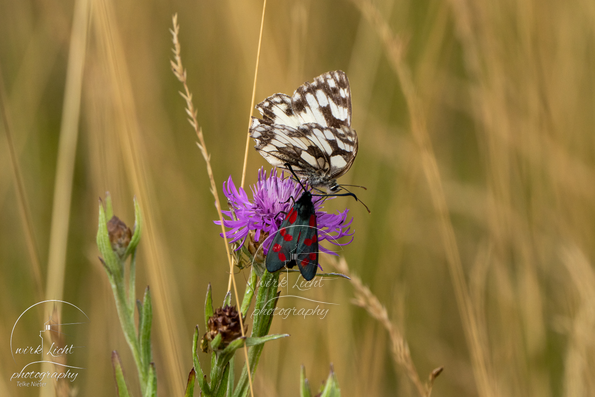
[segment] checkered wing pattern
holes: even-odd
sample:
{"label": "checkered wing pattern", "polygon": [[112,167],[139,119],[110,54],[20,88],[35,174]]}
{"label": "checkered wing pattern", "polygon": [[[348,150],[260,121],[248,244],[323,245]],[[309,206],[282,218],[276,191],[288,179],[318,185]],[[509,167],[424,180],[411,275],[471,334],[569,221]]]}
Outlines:
{"label": "checkered wing pattern", "polygon": [[296,173],[307,180],[309,184],[315,187],[324,187],[331,192],[339,189],[336,179],[346,173],[354,162],[358,148],[358,140],[356,132],[351,127],[351,93],[347,77],[343,71],[331,71],[316,77],[313,82],[306,82],[295,91],[292,97],[280,93],[272,95],[256,106],[262,115],[262,119],[253,117],[249,135],[257,142],[255,148],[273,166],[284,168],[288,163]]}

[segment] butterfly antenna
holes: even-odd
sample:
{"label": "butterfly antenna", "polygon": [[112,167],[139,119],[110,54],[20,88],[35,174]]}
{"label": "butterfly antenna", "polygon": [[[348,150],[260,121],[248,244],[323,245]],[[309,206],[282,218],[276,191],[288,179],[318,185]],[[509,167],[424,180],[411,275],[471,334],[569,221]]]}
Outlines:
{"label": "butterfly antenna", "polygon": [[365,207],[369,214],[371,212],[367,205],[361,200],[356,197],[355,194],[351,193],[348,189],[345,188],[345,186],[350,186],[362,188],[366,190],[368,189],[363,186],[355,185],[339,185],[342,189],[350,193],[341,195],[351,195],[359,202]]}
{"label": "butterfly antenna", "polygon": [[[342,186],[354,186],[363,188],[367,190],[365,187],[357,185],[339,185],[345,190],[349,193],[335,194],[312,194],[312,196],[323,197],[329,197],[348,196],[352,197],[363,205],[370,214],[371,212],[367,205],[362,201],[358,199],[356,195]],[[284,166],[291,172],[303,189],[305,191],[307,191],[300,179],[299,179],[289,163],[285,163]],[[321,189],[315,189],[319,191]]]}
{"label": "butterfly antenna", "polygon": [[[368,189],[364,186],[358,185],[344,184],[340,184],[342,185],[338,185],[342,188],[344,188],[344,186],[354,187],[361,188],[365,190],[366,190]],[[347,190],[346,188],[345,190]]]}

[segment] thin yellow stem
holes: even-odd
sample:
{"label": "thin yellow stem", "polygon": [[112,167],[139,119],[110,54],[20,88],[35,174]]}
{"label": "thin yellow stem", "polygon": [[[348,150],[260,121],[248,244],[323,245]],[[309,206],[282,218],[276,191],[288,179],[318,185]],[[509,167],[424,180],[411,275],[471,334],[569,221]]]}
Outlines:
{"label": "thin yellow stem", "polygon": [[[215,200],[215,204],[220,222],[224,240],[224,244],[229,265],[230,277],[232,281],[236,301],[239,305],[239,296],[233,270],[233,262],[225,230],[220,202],[208,152],[202,131],[198,124],[197,118],[197,114],[192,101],[192,94],[189,89],[187,82],[187,76],[186,71],[183,67],[181,57],[181,47],[178,39],[179,27],[177,20],[177,13],[173,17],[173,28],[172,32],[174,48],[174,57],[175,61],[171,61],[172,70],[175,75],[183,85],[185,91],[180,93],[186,102],[186,111],[189,116],[189,121],[196,133],[199,141],[197,144],[206,163],[207,172],[210,182],[211,192]],[[242,336],[245,337],[245,330],[242,316],[240,315],[240,323]],[[248,373],[251,395],[254,396],[251,375],[249,370]],[[249,362],[247,348],[244,344],[245,359],[249,369]]]}
{"label": "thin yellow stem", "polygon": [[250,139],[249,128],[251,124],[251,116],[255,101],[255,92],[257,83],[260,55],[264,24],[267,0],[264,0],[261,21],[257,51],[256,61],[253,84],[251,103],[249,112],[248,125],[248,132],[246,138],[246,142],[242,173],[241,184],[240,186],[243,188],[245,182],[245,178],[246,174],[248,153],[249,153]]}

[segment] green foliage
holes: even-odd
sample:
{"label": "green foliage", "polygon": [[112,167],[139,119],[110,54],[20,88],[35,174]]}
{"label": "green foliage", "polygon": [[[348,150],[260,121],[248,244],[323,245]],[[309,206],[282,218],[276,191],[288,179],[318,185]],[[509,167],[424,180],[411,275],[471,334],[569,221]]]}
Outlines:
{"label": "green foliage", "polygon": [[112,364],[114,368],[114,372],[116,380],[116,385],[119,397],[128,397],[130,396],[127,388],[124,376],[120,358],[117,352],[115,350],[112,354]]}
{"label": "green foliage", "polygon": [[[137,301],[135,306],[134,292],[136,249],[140,241],[142,218],[140,208],[135,200],[135,229],[126,248],[125,255],[117,255],[112,241],[116,239],[116,232],[109,233],[107,215],[113,213],[110,194],[106,198],[106,210],[100,204],[98,222],[97,243],[112,290],[122,329],[134,358],[138,373],[141,387],[141,392],[144,397],[152,397],[157,395],[157,382],[154,364],[152,361],[151,334],[152,317],[153,317],[150,291],[148,287],[145,291],[143,302]],[[112,360],[120,396],[128,396],[128,391],[125,384],[119,357],[115,351]],[[128,290],[125,283],[125,266],[127,258],[130,258]],[[139,315],[138,331],[135,327],[134,318],[134,309],[136,305]],[[112,214],[110,221],[115,219]],[[121,228],[127,228],[122,223]]]}
{"label": "green foliage", "polygon": [[302,364],[300,374],[300,397],[310,397],[312,396],[310,388],[308,379],[306,377],[305,367]]}
{"label": "green foliage", "polygon": [[[255,316],[252,337],[240,337],[232,341],[222,349],[222,336],[219,332],[209,344],[205,336],[199,343],[199,329],[196,325],[193,339],[192,352],[194,366],[201,391],[204,396],[245,396],[249,394],[246,365],[245,364],[238,385],[234,389],[233,359],[237,351],[245,347],[247,348],[253,374],[256,367],[260,354],[265,343],[289,336],[285,334],[281,335],[267,335],[274,311],[270,310],[267,314]],[[276,302],[277,282],[268,282],[260,286],[255,309],[274,309]],[[207,345],[212,350],[211,357],[210,381],[206,379],[198,358],[198,349],[199,345],[204,352]],[[247,282],[247,289],[241,307],[249,307],[254,294],[253,290],[256,280],[255,270]],[[208,333],[208,319],[213,316],[214,311],[212,303],[212,291],[209,284],[207,290],[205,304],[205,326]],[[231,295],[228,291],[221,306],[228,306],[231,302]],[[274,276],[267,272],[269,280],[278,280],[278,274]]]}
{"label": "green foliage", "polygon": [[194,393],[194,388],[196,377],[196,373],[194,368],[192,368],[190,372],[188,377],[186,390],[184,396],[185,397],[193,397]]}
{"label": "green foliage", "polygon": [[[321,387],[318,394],[322,397],[341,397],[340,389],[335,375],[332,366],[331,367],[330,373],[327,379]],[[302,365],[300,375],[300,397],[311,397],[312,395],[310,388],[309,383],[306,377],[305,369]]]}

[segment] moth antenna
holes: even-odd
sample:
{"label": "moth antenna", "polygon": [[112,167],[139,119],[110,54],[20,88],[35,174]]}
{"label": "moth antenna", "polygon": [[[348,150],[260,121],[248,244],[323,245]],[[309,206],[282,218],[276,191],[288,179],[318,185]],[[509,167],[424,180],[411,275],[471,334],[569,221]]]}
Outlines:
{"label": "moth antenna", "polygon": [[304,191],[305,193],[307,190],[304,186],[301,181],[298,177],[289,163],[285,163],[284,166],[292,173],[295,178],[295,179],[300,185]]}

